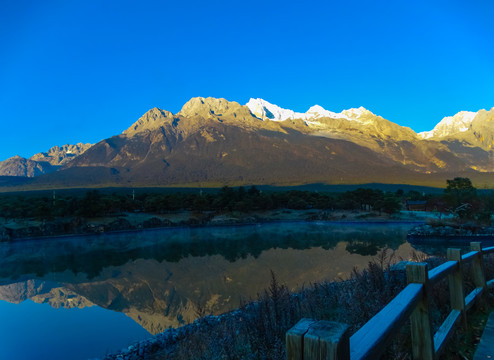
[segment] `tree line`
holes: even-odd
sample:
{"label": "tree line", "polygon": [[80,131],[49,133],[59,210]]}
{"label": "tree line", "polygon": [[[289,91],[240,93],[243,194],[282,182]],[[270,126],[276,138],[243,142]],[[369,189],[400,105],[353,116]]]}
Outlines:
{"label": "tree line", "polygon": [[178,192],[142,192],[138,194],[129,191],[108,193],[103,191],[89,190],[84,193],[47,196],[35,195],[0,195],[0,217],[9,218],[26,218],[49,219],[61,217],[92,217],[110,215],[127,212],[165,213],[180,211],[204,212],[208,211],[221,212],[235,211],[244,212],[280,209],[290,209],[297,210],[306,209],[371,211],[392,214],[401,210],[406,201],[421,200],[427,202],[427,208],[441,213],[454,213],[460,218],[490,217],[494,210],[494,196],[490,194],[479,196],[468,178],[456,178],[448,181],[443,195],[434,195],[410,191],[406,193],[402,190],[391,192],[368,188],[364,188],[338,193],[293,190],[285,191],[261,191],[256,186],[235,188],[226,186],[216,191]]}
{"label": "tree line", "polygon": [[279,209],[289,209],[298,210],[303,209],[340,210],[372,210],[392,213],[401,210],[401,199],[394,193],[386,193],[380,190],[366,189],[359,189],[339,194],[296,190],[284,191],[262,191],[254,186],[233,188],[226,186],[215,192],[165,192],[161,193],[153,192],[146,192],[133,195],[132,193],[114,192],[110,194],[95,190],[90,190],[80,195],[36,196],[32,195],[0,196],[0,216],[7,218],[29,218],[48,219],[73,216],[90,217],[110,215],[125,212],[163,213],[179,211],[193,211],[197,212],[214,211],[218,212],[235,211],[246,212]]}

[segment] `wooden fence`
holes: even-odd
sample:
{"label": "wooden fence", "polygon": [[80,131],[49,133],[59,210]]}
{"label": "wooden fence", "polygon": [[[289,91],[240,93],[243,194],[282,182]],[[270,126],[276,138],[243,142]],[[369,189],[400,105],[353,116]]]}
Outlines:
{"label": "wooden fence", "polygon": [[[486,296],[488,289],[494,288],[494,280],[485,281],[483,255],[494,254],[494,247],[481,248],[481,242],[472,242],[468,253],[461,255],[460,249],[447,249],[448,261],[429,271],[426,263],[407,264],[406,270],[408,285],[390,303],[371,319],[350,338],[348,332],[349,326],[341,323],[303,319],[286,333],[287,360],[311,360],[315,359],[340,360],[379,359],[394,336],[409,318],[411,322],[412,353],[414,359],[435,359],[440,355],[458,323],[466,325],[466,312],[477,302]],[[430,309],[430,288],[448,276],[451,307],[451,311],[436,333],[432,332]],[[471,262],[475,289],[465,297],[463,283],[463,266]]]}

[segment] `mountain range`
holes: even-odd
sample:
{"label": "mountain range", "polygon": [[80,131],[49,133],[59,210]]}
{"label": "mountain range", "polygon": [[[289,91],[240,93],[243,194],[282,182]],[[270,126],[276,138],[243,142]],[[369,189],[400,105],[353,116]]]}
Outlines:
{"label": "mountain range", "polygon": [[494,109],[475,112],[462,111],[453,116],[442,119],[432,131],[419,133],[387,120],[362,107],[335,113],[316,105],[303,114],[281,108],[262,99],[252,99],[245,105],[223,99],[198,97],[190,99],[177,114],[157,108],[151,109],[121,134],[101,141],[93,145],[81,144],[56,147],[27,159],[15,157],[0,162],[0,174],[9,177],[0,179],[0,184],[11,184],[12,175],[23,177],[22,186],[30,188],[107,186],[210,186],[259,184],[282,185],[296,185],[310,183],[341,184],[361,184],[373,182],[443,186],[446,179],[455,176],[469,176],[479,187],[494,187]]}

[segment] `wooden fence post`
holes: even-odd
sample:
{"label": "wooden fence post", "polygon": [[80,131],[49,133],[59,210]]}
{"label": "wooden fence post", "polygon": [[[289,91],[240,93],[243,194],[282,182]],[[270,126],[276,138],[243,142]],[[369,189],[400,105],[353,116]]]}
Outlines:
{"label": "wooden fence post", "polygon": [[310,319],[306,318],[302,318],[299,322],[290,329],[286,334],[286,340],[287,360],[303,360],[304,344],[304,337],[309,329],[310,325],[317,321]]}
{"label": "wooden fence post", "polygon": [[450,296],[450,301],[452,309],[460,311],[462,319],[463,326],[466,330],[467,322],[465,307],[465,300],[463,282],[463,269],[461,253],[461,249],[447,248],[447,259],[451,261],[457,261],[458,266],[454,273],[449,275],[448,277]]}
{"label": "wooden fence post", "polygon": [[412,313],[410,317],[411,323],[412,349],[414,359],[427,360],[433,360],[435,356],[434,347],[433,335],[432,331],[430,314],[429,293],[430,290],[428,272],[428,265],[425,263],[416,263],[406,265],[407,279],[408,283],[416,283],[423,284],[423,294],[421,299]]}
{"label": "wooden fence post", "polygon": [[308,331],[304,338],[304,360],[350,360],[349,333],[348,335],[349,326],[341,323],[326,321],[319,321],[310,326]]}
{"label": "wooden fence post", "polygon": [[477,256],[473,259],[472,264],[473,277],[474,281],[476,287],[481,287],[484,291],[484,297],[487,293],[487,287],[484,269],[483,253],[482,252],[481,242],[471,242],[470,245],[471,251],[478,251]]}
{"label": "wooden fence post", "polygon": [[348,325],[340,323],[327,321],[317,321],[310,319],[301,319],[297,324],[288,331],[286,335],[287,355],[287,360],[350,360],[350,355]]}

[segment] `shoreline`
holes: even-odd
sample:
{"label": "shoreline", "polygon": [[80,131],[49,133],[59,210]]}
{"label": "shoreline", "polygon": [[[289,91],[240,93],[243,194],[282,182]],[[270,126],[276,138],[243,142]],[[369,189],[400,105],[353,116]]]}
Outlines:
{"label": "shoreline", "polygon": [[421,244],[463,244],[478,241],[484,241],[490,243],[494,242],[494,227],[490,226],[468,225],[448,225],[444,224],[438,225],[423,224],[413,227],[407,235],[407,239],[410,243]]}
{"label": "shoreline", "polygon": [[432,244],[430,243],[439,244],[465,244],[467,245],[471,242],[479,241],[480,242],[494,243],[494,234],[476,234],[472,235],[407,235],[407,241],[413,244]]}
{"label": "shoreline", "polygon": [[[296,218],[301,215],[299,211],[292,211],[294,216],[282,218],[257,217],[248,216],[244,219],[230,217],[217,221],[209,221],[198,223],[194,221],[183,221],[176,223],[171,222],[164,226],[146,226],[142,223],[130,227],[119,229],[106,229],[100,230],[103,223],[90,223],[92,229],[96,228],[97,230],[90,231],[72,232],[32,236],[20,236],[7,239],[2,239],[2,234],[0,233],[0,242],[12,242],[31,241],[54,239],[71,239],[79,237],[108,235],[117,234],[128,234],[151,231],[158,231],[176,229],[198,228],[254,226],[266,224],[303,223],[317,223],[349,225],[382,225],[391,224],[396,225],[403,224],[418,225],[426,223],[424,219],[410,218],[394,218],[368,217],[356,219],[328,219]],[[29,229],[29,227],[19,228],[20,231]],[[0,225],[0,231],[2,230],[2,225]],[[147,214],[152,216],[156,214]],[[122,216],[117,219],[123,219]],[[245,215],[253,215],[251,214],[242,214]]]}

